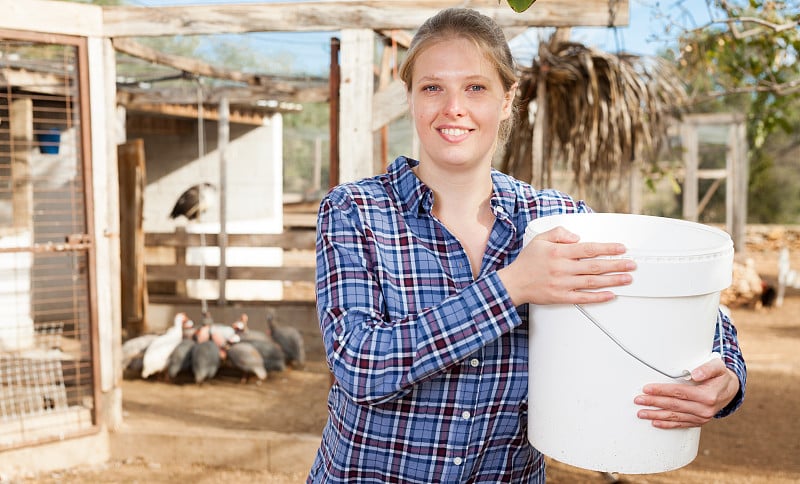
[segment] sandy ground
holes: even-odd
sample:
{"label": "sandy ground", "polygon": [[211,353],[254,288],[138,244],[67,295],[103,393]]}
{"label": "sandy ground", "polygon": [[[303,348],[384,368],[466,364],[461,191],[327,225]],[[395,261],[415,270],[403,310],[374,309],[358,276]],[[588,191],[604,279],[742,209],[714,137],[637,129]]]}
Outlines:
{"label": "sandy ground", "polygon": [[[714,483],[800,483],[800,290],[789,290],[782,308],[739,308],[732,311],[749,370],[746,402],[739,412],[728,418],[712,422],[702,429],[699,456],[686,467],[662,474],[609,476],[549,461],[549,484],[621,482],[701,484]],[[165,432],[184,432],[195,427],[199,434],[235,436],[256,432],[275,432],[284,435],[302,435],[313,443],[320,433],[326,418],[327,371],[320,354],[311,354],[309,364],[303,370],[291,369],[271,376],[261,385],[239,383],[238,375],[227,373],[201,387],[190,383],[167,383],[159,381],[125,380],[123,388],[126,427],[138,429],[161,429]],[[210,465],[152,456],[162,450],[166,456],[176,449],[157,449],[158,444],[149,439],[140,453],[133,449],[100,467],[87,467],[29,476],[19,482],[53,483],[58,482],[91,483],[104,482],[127,483],[195,482],[199,483],[266,482],[280,484],[305,482],[305,462],[314,458],[307,445],[285,461],[294,470],[282,472],[280,463],[271,462],[271,470],[257,469],[237,461]],[[777,276],[777,252],[769,250],[752,254],[763,279],[773,283]],[[794,251],[792,267],[800,267],[800,251]],[[173,441],[165,439],[162,446],[174,445]]]}

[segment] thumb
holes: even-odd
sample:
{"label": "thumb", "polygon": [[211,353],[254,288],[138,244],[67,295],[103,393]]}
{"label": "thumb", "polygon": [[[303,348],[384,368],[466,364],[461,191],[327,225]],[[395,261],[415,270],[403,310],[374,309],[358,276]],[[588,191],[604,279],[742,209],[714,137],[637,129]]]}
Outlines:
{"label": "thumb", "polygon": [[713,354],[710,360],[692,370],[691,375],[692,380],[699,382],[707,380],[719,375],[725,372],[726,368],[720,357],[716,353]]}

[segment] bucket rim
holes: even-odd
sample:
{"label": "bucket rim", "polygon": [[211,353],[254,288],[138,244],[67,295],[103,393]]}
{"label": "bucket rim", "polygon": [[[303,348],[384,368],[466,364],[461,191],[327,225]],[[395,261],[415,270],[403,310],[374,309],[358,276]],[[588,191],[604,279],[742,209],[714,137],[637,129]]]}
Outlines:
{"label": "bucket rim", "polygon": [[671,249],[670,248],[648,249],[637,247],[626,247],[626,252],[619,256],[605,256],[597,258],[615,259],[619,258],[639,260],[646,259],[650,262],[673,262],[677,259],[689,261],[697,258],[718,257],[727,257],[733,249],[733,242],[731,236],[723,230],[701,223],[676,218],[637,214],[601,212],[580,212],[548,215],[531,219],[525,230],[526,235],[533,236],[561,225],[558,221],[568,218],[590,218],[609,219],[609,221],[625,219],[638,219],[647,223],[653,223],[670,224],[709,233],[720,238],[716,243],[710,243],[704,247]]}

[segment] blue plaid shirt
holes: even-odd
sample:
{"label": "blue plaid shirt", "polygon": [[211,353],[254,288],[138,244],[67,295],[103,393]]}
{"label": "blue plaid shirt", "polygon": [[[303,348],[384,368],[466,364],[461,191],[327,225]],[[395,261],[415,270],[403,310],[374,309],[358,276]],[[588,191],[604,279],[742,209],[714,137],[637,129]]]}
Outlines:
{"label": "blue plaid shirt", "polygon": [[[456,238],[432,216],[433,194],[411,171],[417,161],[400,156],[383,175],[335,187],[321,203],[317,228],[317,307],[328,363],[337,379],[328,396],[329,418],[307,482],[376,483],[544,483],[544,458],[527,440],[527,401],[528,319],[527,304],[515,308],[496,272],[514,260],[521,248],[525,227],[532,218],[571,212],[589,212],[588,206],[554,190],[541,191],[497,171],[491,172],[494,188],[490,206],[496,218],[478,277],[473,279],[467,255]],[[724,360],[738,373],[744,389],[744,367],[733,326],[724,318]],[[742,400],[742,393],[723,413],[731,412]]]}

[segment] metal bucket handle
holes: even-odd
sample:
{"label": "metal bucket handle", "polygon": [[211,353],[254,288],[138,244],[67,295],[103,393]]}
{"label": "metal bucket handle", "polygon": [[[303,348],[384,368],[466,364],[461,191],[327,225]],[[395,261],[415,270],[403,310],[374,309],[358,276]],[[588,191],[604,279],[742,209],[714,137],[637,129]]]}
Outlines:
{"label": "metal bucket handle", "polygon": [[[580,304],[574,304],[575,308],[580,312],[599,329],[621,349],[626,353],[647,367],[669,378],[676,379],[690,380],[692,379],[690,370],[683,370],[680,374],[676,375],[670,373],[662,370],[655,366],[636,354],[622,343],[608,330],[602,325]],[[719,353],[713,352],[706,361],[710,361],[711,359],[720,357]]]}

